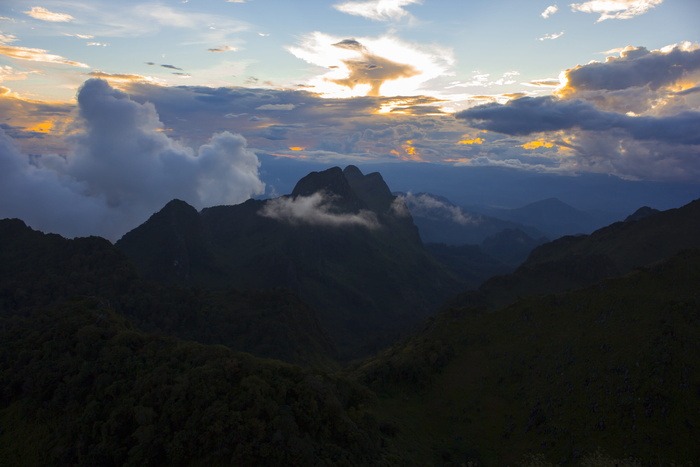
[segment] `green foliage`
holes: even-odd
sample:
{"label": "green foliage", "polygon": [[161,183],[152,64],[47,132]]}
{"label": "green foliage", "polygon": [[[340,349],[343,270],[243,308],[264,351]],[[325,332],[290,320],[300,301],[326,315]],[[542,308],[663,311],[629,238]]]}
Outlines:
{"label": "green foliage", "polygon": [[[700,288],[700,250],[692,250],[623,277],[565,294],[529,297],[497,311],[455,310],[439,315],[421,335],[357,367],[356,377],[381,391],[381,417],[395,421],[401,428],[395,443],[427,463],[478,461],[485,465],[505,465],[522,461],[529,454],[541,454],[547,463],[576,465],[599,447],[613,460],[638,459],[645,464],[671,465],[671,460],[682,463],[700,459],[698,415],[700,411]],[[426,351],[417,351],[423,343],[439,343],[455,355],[435,371],[424,371],[420,386],[406,389],[406,380],[390,376],[390,371],[403,362],[402,355],[417,352],[422,357],[405,359],[420,367]],[[431,439],[427,447],[421,439]]]}
{"label": "green foliage", "polygon": [[105,465],[347,465],[368,464],[381,458],[382,440],[378,425],[366,409],[373,400],[370,392],[353,383],[299,367],[231,351],[223,346],[208,346],[145,334],[136,330],[111,309],[89,298],[34,312],[27,316],[4,318],[1,323],[0,389],[3,393],[0,420],[4,429],[0,434],[0,465],[26,465],[26,459],[34,459],[36,464]]}

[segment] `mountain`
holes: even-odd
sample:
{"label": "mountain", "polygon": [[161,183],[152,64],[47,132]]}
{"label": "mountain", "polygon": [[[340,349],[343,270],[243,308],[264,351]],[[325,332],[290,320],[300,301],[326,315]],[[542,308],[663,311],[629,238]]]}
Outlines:
{"label": "mountain", "polygon": [[623,277],[608,279],[575,291],[522,298],[506,307],[487,312],[472,308],[454,308],[429,319],[420,333],[354,366],[353,375],[380,395],[381,415],[394,425],[395,445],[418,465],[690,465],[700,457],[700,421],[700,353],[697,346],[700,333],[700,250],[685,250],[668,259],[637,270]]}
{"label": "mountain", "polygon": [[[223,344],[233,349],[296,363],[329,367],[334,366],[335,351],[328,336],[321,328],[316,313],[289,290],[273,289],[243,292],[234,289],[210,290],[179,286],[161,286],[142,280],[126,256],[106,240],[98,237],[67,239],[55,234],[46,234],[33,230],[17,219],[0,220],[0,318],[26,316],[41,308],[59,305],[76,297],[92,297],[117,312],[143,330],[189,339],[208,344]],[[181,260],[192,252],[178,250]],[[181,210],[183,204],[177,202],[174,207]],[[196,265],[197,258],[191,258]]]}
{"label": "mountain", "polygon": [[440,302],[464,286],[425,251],[409,212],[391,192],[379,173],[364,175],[357,167],[349,166],[343,170],[338,167],[308,174],[299,181],[290,195],[268,200],[250,200],[238,205],[206,208],[199,212],[179,201],[172,201],[142,225],[125,235],[116,244],[137,266],[144,277],[164,283],[188,284],[212,288],[231,287],[246,289],[281,287],[291,289],[318,312],[320,322],[346,357],[356,356],[387,342],[389,337],[405,330],[433,311]]}
{"label": "mountain", "polygon": [[620,219],[616,216],[609,214],[593,211],[586,212],[572,207],[556,198],[549,198],[528,204],[519,208],[510,209],[487,207],[472,207],[472,209],[497,218],[519,223],[541,231],[551,238],[557,238],[565,235],[586,234]]}
{"label": "mountain", "polygon": [[[288,287],[246,290],[223,286],[233,279],[250,284],[289,280],[292,285],[335,300],[367,300],[378,290],[396,287],[396,294],[377,295],[377,308],[345,308],[381,330],[406,329],[419,313],[406,303],[454,282],[422,249],[417,231],[405,209],[380,183],[381,177],[336,169],[306,176],[295,193],[276,199],[197,211],[179,200],[168,204],[129,239],[143,269],[166,285],[144,279],[122,251],[99,237],[68,239],[32,230],[18,219],[0,221],[0,465],[527,465],[690,465],[699,458],[700,384],[700,199],[677,209],[637,216],[587,235],[564,237],[536,248],[516,273],[493,278],[434,314],[377,354],[342,367],[330,361],[334,350],[325,331],[329,326]],[[448,247],[443,254],[469,257],[486,269],[496,264],[476,246]],[[362,274],[375,283],[376,290],[337,290],[372,286],[359,280]],[[366,348],[369,340],[348,326],[348,333]],[[337,306],[331,318],[348,317]]]}
{"label": "mountain", "polygon": [[505,230],[519,230],[534,238],[541,238],[545,235],[536,229],[511,220],[506,220],[465,209],[450,202],[447,198],[429,193],[395,193],[403,200],[410,211],[422,239],[426,243],[443,243],[449,245],[480,245],[486,238],[496,235]]}
{"label": "mountain", "polygon": [[647,206],[644,206],[635,211],[635,212],[626,218],[625,217],[625,221],[634,221],[639,220],[650,215],[660,212],[659,210],[651,208]]}
{"label": "mountain", "polygon": [[509,275],[493,277],[482,284],[478,291],[465,292],[449,301],[445,307],[473,305],[485,306],[490,308],[504,306],[521,297],[541,293],[556,293],[592,284],[600,280],[625,274],[637,268],[669,257],[686,248],[700,248],[700,199],[681,207],[659,212],[639,219],[615,223],[596,231],[589,235],[566,236],[535,248],[524,263]]}

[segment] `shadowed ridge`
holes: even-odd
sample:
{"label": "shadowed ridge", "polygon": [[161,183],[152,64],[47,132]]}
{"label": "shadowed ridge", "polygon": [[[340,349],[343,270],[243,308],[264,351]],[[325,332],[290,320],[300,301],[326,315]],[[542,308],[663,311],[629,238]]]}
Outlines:
{"label": "shadowed ridge", "polygon": [[481,305],[491,308],[507,305],[520,297],[544,293],[557,293],[589,285],[604,279],[628,273],[639,267],[670,257],[684,249],[700,248],[700,199],[684,206],[650,215],[633,222],[617,222],[594,232],[590,235],[566,236],[535,248],[524,263],[512,274],[488,279],[478,290],[464,293],[448,302],[445,307]]}
{"label": "shadowed ridge", "polygon": [[652,208],[648,206],[643,206],[637,210],[632,214],[626,218],[625,217],[625,222],[636,221],[657,213],[662,212]]}
{"label": "shadowed ridge", "polygon": [[115,245],[134,261],[144,277],[170,283],[188,283],[193,268],[210,264],[214,258],[211,254],[204,225],[200,215],[195,208],[182,200],[174,199],[153,215],[143,224],[123,236]]}

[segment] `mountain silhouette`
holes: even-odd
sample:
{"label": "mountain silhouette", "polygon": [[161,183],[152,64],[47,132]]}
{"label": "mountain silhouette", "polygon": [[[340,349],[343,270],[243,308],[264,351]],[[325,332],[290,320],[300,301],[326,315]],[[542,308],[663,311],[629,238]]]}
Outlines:
{"label": "mountain silhouette", "polygon": [[[33,230],[18,219],[0,219],[0,318],[12,316],[26,316],[38,309],[59,305],[76,297],[90,297],[111,308],[143,330],[189,339],[208,344],[222,344],[236,350],[254,353],[259,356],[279,359],[300,364],[329,366],[336,355],[328,336],[321,328],[315,312],[292,292],[285,289],[270,289],[251,291],[238,291],[234,289],[207,290],[173,285],[162,286],[143,280],[127,257],[107,240],[97,237],[70,239]],[[192,224],[171,222],[170,209],[185,215],[181,219],[193,220],[187,204],[173,201],[163,215],[155,216],[165,233],[161,245],[172,247],[180,263],[167,272],[167,277],[180,279],[185,265],[199,264],[195,251],[184,248],[177,238],[188,238]],[[157,258],[162,258],[165,248],[153,252]]]}
{"label": "mountain silhouette", "polygon": [[284,287],[292,290],[317,311],[322,324],[346,356],[354,356],[385,343],[390,336],[403,331],[433,311],[439,303],[463,287],[460,281],[425,251],[409,212],[391,192],[379,173],[364,175],[357,167],[349,166],[343,170],[338,167],[308,174],[299,181],[290,195],[268,200],[250,200],[238,205],[205,208],[200,213],[178,201],[172,201],[143,224],[125,235],[115,245],[130,257],[144,276],[159,282],[246,289]]}
{"label": "mountain silhouette", "polygon": [[478,291],[466,292],[452,299],[445,306],[465,306],[469,304],[492,308],[506,305],[521,297],[542,293],[555,293],[589,285],[598,281],[628,273],[639,267],[667,258],[687,248],[700,248],[700,199],[681,207],[650,214],[638,220],[618,222],[598,230],[589,235],[565,236],[535,248],[524,263],[510,275],[496,276],[483,283]]}
{"label": "mountain silhouette", "polygon": [[550,238],[554,239],[566,235],[587,234],[616,220],[611,214],[592,211],[582,211],[567,204],[556,198],[548,198],[517,208],[508,209],[502,208],[475,208],[488,215],[501,219],[519,223],[543,232]]}

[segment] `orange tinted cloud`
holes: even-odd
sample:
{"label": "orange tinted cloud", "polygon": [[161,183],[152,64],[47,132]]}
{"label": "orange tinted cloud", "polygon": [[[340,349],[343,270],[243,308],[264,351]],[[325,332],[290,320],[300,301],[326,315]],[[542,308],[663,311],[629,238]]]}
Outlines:
{"label": "orange tinted cloud", "polygon": [[9,46],[8,45],[0,44],[0,55],[4,55],[13,58],[33,61],[64,64],[84,68],[89,68],[88,65],[80,62],[72,61],[58,55],[50,54],[46,50],[33,48]]}
{"label": "orange tinted cloud", "polygon": [[112,80],[134,82],[147,82],[154,81],[150,78],[139,75],[129,74],[116,74],[108,73],[100,71],[94,71],[87,74],[90,76],[96,78],[100,78],[108,80]]}
{"label": "orange tinted cloud", "polygon": [[44,8],[40,7],[32,7],[31,10],[23,12],[32,17],[43,21],[54,22],[69,22],[75,19],[71,15],[62,13],[58,13],[52,12]]}
{"label": "orange tinted cloud", "polygon": [[37,132],[42,133],[48,133],[54,127],[54,123],[51,121],[46,121],[37,124],[31,128],[28,128],[27,131]]}
{"label": "orange tinted cloud", "polygon": [[483,144],[484,142],[484,140],[482,138],[478,137],[477,138],[468,140],[463,140],[458,142],[458,144],[467,144],[471,145],[472,144]]}
{"label": "orange tinted cloud", "polygon": [[541,147],[550,148],[554,147],[554,144],[547,142],[543,141],[539,141],[535,140],[537,141],[532,141],[524,144],[520,146],[526,149],[536,149]]}

